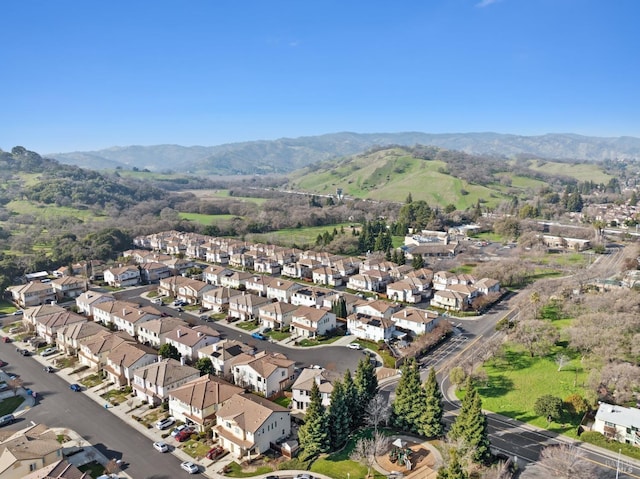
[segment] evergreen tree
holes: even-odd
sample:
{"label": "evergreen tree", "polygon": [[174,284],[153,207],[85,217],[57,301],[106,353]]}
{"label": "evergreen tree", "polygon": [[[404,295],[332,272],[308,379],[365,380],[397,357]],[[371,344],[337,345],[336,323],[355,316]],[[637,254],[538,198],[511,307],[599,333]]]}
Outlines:
{"label": "evergreen tree", "polygon": [[476,390],[473,386],[470,377],[466,380],[465,389],[465,396],[462,401],[460,412],[451,428],[449,434],[452,439],[461,439],[464,443],[466,447],[472,451],[472,459],[476,462],[486,462],[490,457],[490,444],[488,436],[488,425],[486,416],[482,411],[482,404],[481,399]]}
{"label": "evergreen tree", "polygon": [[349,429],[353,430],[357,428],[361,425],[357,420],[353,413],[357,408],[358,400],[357,390],[350,371],[348,369],[345,373],[343,380],[343,388],[344,402],[348,411],[350,411],[349,424]]}
{"label": "evergreen tree", "polygon": [[415,254],[412,260],[412,266],[415,270],[420,269],[424,267],[424,259],[422,255],[420,254]]}
{"label": "evergreen tree", "polygon": [[442,467],[438,470],[437,479],[468,479],[469,477],[468,473],[464,469],[459,461],[458,452],[453,448],[450,452],[450,460],[446,467]]}
{"label": "evergreen tree", "polygon": [[334,384],[331,396],[331,401],[327,412],[330,431],[331,444],[335,450],[347,441],[350,430],[350,411],[347,407],[345,400],[344,388],[341,381],[337,380]]}
{"label": "evergreen tree", "polygon": [[436,437],[442,435],[443,431],[443,425],[442,420],[444,411],[441,391],[438,385],[434,368],[431,368],[429,375],[423,386],[425,401],[425,410],[420,422],[420,433],[428,437]]}
{"label": "evergreen tree", "polygon": [[399,259],[398,258],[398,253],[397,249],[393,249],[391,261],[396,264],[398,264]]}
{"label": "evergreen tree", "polygon": [[396,390],[396,398],[392,405],[392,420],[394,425],[399,428],[408,431],[419,432],[419,419],[422,415],[426,402],[424,399],[424,392],[421,386],[418,366],[414,358],[410,358],[401,366],[401,377]]}
{"label": "evergreen tree", "polygon": [[356,407],[353,411],[359,425],[361,423],[366,405],[371,401],[378,391],[378,382],[375,373],[375,369],[367,357],[360,360],[354,378],[354,383],[357,395],[357,402]]}
{"label": "evergreen tree", "polygon": [[329,448],[330,435],[327,415],[323,406],[321,396],[318,385],[314,382],[311,390],[310,401],[305,416],[305,423],[300,427],[298,439],[300,446],[303,450],[302,456],[306,459],[314,457],[321,453],[326,452]]}
{"label": "evergreen tree", "polygon": [[404,265],[406,262],[406,256],[404,250],[400,250],[400,251],[397,264],[402,265]]}

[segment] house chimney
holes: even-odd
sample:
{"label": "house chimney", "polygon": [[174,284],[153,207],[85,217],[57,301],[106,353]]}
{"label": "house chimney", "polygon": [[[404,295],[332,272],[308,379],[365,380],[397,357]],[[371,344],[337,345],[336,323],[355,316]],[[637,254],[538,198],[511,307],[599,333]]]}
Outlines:
{"label": "house chimney", "polygon": [[162,362],[163,358],[161,355],[158,355],[158,361],[159,363]]}
{"label": "house chimney", "polygon": [[180,358],[180,363],[183,367],[185,364],[185,358],[186,357],[182,356]]}
{"label": "house chimney", "polygon": [[198,337],[202,337],[204,334],[200,331],[198,331],[197,334]]}
{"label": "house chimney", "polygon": [[322,376],[319,374],[317,375],[316,375],[314,379],[315,383],[319,386],[321,385]]}
{"label": "house chimney", "polygon": [[406,319],[407,315],[407,311],[405,308],[404,312],[404,316]]}
{"label": "house chimney", "polygon": [[122,312],[123,316],[126,316],[126,308],[123,308]]}
{"label": "house chimney", "polygon": [[181,336],[181,330],[179,329],[177,329],[177,337],[180,338]]}

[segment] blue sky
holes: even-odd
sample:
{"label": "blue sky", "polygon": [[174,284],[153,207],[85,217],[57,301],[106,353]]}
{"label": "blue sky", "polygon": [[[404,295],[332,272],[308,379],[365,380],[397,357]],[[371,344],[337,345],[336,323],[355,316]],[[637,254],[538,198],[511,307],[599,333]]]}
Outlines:
{"label": "blue sky", "polygon": [[12,0],[0,2],[0,62],[3,72],[0,82],[0,148],[7,150],[18,144],[41,153],[99,149],[112,146],[164,144],[204,145],[350,131],[363,133],[413,131],[436,133],[483,131],[529,135],[564,132],[603,136],[640,136],[640,2],[633,0],[442,0],[366,1],[301,0],[289,1],[195,0],[155,1]]}

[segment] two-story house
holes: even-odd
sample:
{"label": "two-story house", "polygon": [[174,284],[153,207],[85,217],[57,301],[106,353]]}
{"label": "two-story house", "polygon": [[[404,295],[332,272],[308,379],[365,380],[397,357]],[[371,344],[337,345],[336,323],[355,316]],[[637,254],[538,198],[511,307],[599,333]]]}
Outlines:
{"label": "two-story house", "polygon": [[133,388],[138,398],[153,405],[157,405],[168,399],[171,392],[190,381],[200,377],[200,373],[198,369],[186,365],[173,359],[164,359],[146,366],[139,368],[134,371],[134,375]]}
{"label": "two-story house", "polygon": [[293,281],[281,279],[277,279],[270,282],[267,288],[267,298],[276,300],[280,302],[285,302],[290,303],[294,292],[304,287],[302,285]]}
{"label": "two-story house", "polygon": [[70,311],[64,310],[64,311],[42,316],[36,317],[36,331],[37,335],[43,338],[48,344],[54,344],[57,339],[57,331],[65,326],[77,323],[83,323],[87,322],[87,318]]}
{"label": "two-story house", "polygon": [[79,347],[77,351],[78,357],[80,364],[85,366],[94,371],[101,372],[106,364],[108,354],[116,347],[124,342],[135,344],[135,340],[124,332],[120,332],[114,333],[106,331],[102,333],[98,333],[79,342]]}
{"label": "two-story house", "polygon": [[117,386],[129,385],[130,386],[133,380],[134,371],[139,368],[149,365],[157,360],[157,353],[152,349],[143,345],[130,343],[126,342],[122,342],[114,347],[107,355],[106,359],[106,363],[103,370],[107,373],[108,380]]}
{"label": "two-story house", "polygon": [[397,312],[396,312],[391,316],[391,320],[395,325],[398,328],[411,331],[415,335],[420,335],[425,334],[433,330],[441,320],[440,314],[431,311],[415,308],[406,308]]}
{"label": "two-story house", "polygon": [[83,314],[89,318],[93,318],[93,310],[94,306],[103,302],[112,302],[116,300],[111,294],[88,290],[77,297],[75,301],[79,313]]}
{"label": "two-story house", "polygon": [[336,328],[336,315],[327,309],[321,308],[316,308],[305,306],[301,306],[293,313],[290,329],[293,335],[306,338],[315,338],[319,336],[325,335],[330,331]]}
{"label": "two-story house", "polygon": [[189,359],[197,358],[197,351],[204,347],[217,342],[220,340],[220,332],[207,326],[196,326],[192,328],[177,327],[166,335],[164,339],[165,343],[172,345],[177,349],[181,357]]}
{"label": "two-story house", "polygon": [[25,308],[50,303],[56,300],[55,292],[51,283],[42,283],[38,281],[33,281],[23,285],[10,286],[6,289],[11,292],[13,301],[20,307]]}
{"label": "two-story house", "polygon": [[74,276],[64,276],[52,280],[50,284],[53,288],[56,296],[56,300],[61,301],[68,299],[77,297],[84,293],[87,289],[87,283],[86,279]]}
{"label": "two-story house", "polygon": [[312,280],[314,283],[333,287],[337,287],[343,285],[343,280],[342,276],[339,271],[331,267],[327,266],[321,266],[312,270]]}
{"label": "two-story house", "polygon": [[400,310],[402,306],[397,303],[391,303],[381,300],[376,300],[372,301],[364,301],[355,305],[355,311],[362,314],[372,316],[372,317],[389,318],[396,312]]}
{"label": "two-story house", "polygon": [[333,391],[333,385],[326,370],[313,368],[303,368],[292,386],[292,408],[295,410],[305,412],[311,400],[311,391],[314,383],[318,386],[321,397],[321,402],[324,407],[329,407],[331,400],[331,395]]}
{"label": "two-story house", "polygon": [[395,325],[391,320],[386,318],[359,313],[355,313],[347,316],[347,331],[358,338],[373,341],[386,341],[392,339],[395,329]]}
{"label": "two-story house", "polygon": [[224,402],[230,399],[236,394],[242,393],[244,389],[228,382],[221,378],[211,375],[205,375],[189,382],[169,392],[169,413],[178,420],[195,426],[200,432],[204,431],[205,427],[216,423],[215,413]]}
{"label": "two-story house", "polygon": [[600,402],[592,429],[602,434],[609,439],[633,445],[637,447],[640,446],[640,409],[632,407],[626,407]]}
{"label": "two-story house", "polygon": [[158,262],[144,262],[140,267],[141,280],[145,283],[154,283],[158,282],[162,279],[166,278],[172,275],[172,272],[166,264]]}
{"label": "two-story house", "polygon": [[239,361],[248,360],[249,356],[253,356],[256,352],[255,347],[246,344],[239,341],[226,339],[210,345],[198,350],[198,358],[206,357],[210,359],[216,375],[229,379],[233,379],[233,365],[235,361]]}
{"label": "two-story house", "polygon": [[137,285],[140,281],[140,272],[137,266],[126,265],[120,267],[108,269],[104,271],[104,281],[113,287],[125,287]]}
{"label": "two-story house", "polygon": [[246,286],[246,281],[251,279],[254,275],[250,272],[238,271],[233,271],[230,273],[225,274],[220,277],[221,286],[230,288],[239,289]]}
{"label": "two-story house", "polygon": [[221,312],[227,309],[228,311],[230,299],[236,296],[242,295],[241,291],[227,287],[218,287],[218,288],[204,292],[202,300],[202,306],[207,309],[217,312]]}
{"label": "two-story house", "polygon": [[0,441],[0,477],[8,479],[23,479],[35,471],[58,462],[63,459],[62,446],[57,439],[56,432],[41,424],[32,424],[17,431],[8,431]]}
{"label": "two-story house", "polygon": [[294,312],[297,310],[298,306],[282,302],[272,302],[259,307],[259,317],[261,324],[265,327],[271,328],[275,330],[280,330],[287,329],[290,325]]}
{"label": "two-story house", "polygon": [[155,348],[159,348],[163,344],[165,344],[167,335],[178,328],[190,328],[189,324],[185,321],[181,319],[173,317],[162,317],[145,322],[139,325],[137,338],[140,343],[149,345]]}
{"label": "two-story house", "polygon": [[104,335],[110,333],[106,328],[95,322],[87,322],[85,321],[67,325],[59,329],[56,334],[56,344],[59,351],[71,356],[76,356],[81,343],[89,338],[98,335]]}
{"label": "two-story house", "polygon": [[230,298],[229,303],[229,315],[243,320],[251,320],[258,317],[260,307],[272,302],[270,299],[249,293],[245,293],[240,295]]}
{"label": "two-story house", "polygon": [[209,284],[220,286],[221,284],[221,278],[227,275],[233,274],[232,270],[223,266],[215,265],[211,265],[203,270],[203,280]]}
{"label": "two-story house", "polygon": [[264,453],[271,448],[271,444],[287,437],[291,434],[291,422],[289,410],[273,402],[250,393],[242,393],[235,395],[221,406],[216,413],[217,424],[214,430],[223,448],[239,459],[250,458]]}
{"label": "two-story house", "polygon": [[233,367],[234,383],[238,385],[259,393],[266,397],[270,397],[288,388],[293,383],[295,361],[287,359],[286,356],[280,353],[269,353],[262,351],[254,356],[248,357],[243,361],[235,361]]}

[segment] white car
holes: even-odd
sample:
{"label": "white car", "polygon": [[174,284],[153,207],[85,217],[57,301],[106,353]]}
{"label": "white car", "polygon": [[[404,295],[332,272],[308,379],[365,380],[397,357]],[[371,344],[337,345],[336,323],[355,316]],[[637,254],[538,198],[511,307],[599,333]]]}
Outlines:
{"label": "white car", "polygon": [[199,469],[197,465],[192,462],[188,461],[185,461],[180,464],[181,468],[186,471],[190,474],[195,474],[199,472]]}
{"label": "white car", "polygon": [[167,444],[161,441],[159,441],[153,443],[153,447],[158,451],[162,453],[168,452],[169,449]]}
{"label": "white car", "polygon": [[361,348],[361,347],[358,343],[352,342],[347,345],[348,348],[356,350],[360,350]]}
{"label": "white car", "polygon": [[187,428],[187,425],[185,424],[178,426],[172,430],[171,435],[172,437],[176,437],[181,431]]}
{"label": "white car", "polygon": [[40,355],[44,357],[52,355],[56,353],[57,353],[57,349],[52,347],[51,347],[43,350],[40,354]]}
{"label": "white car", "polygon": [[166,429],[171,426],[175,423],[175,419],[172,417],[168,417],[168,418],[161,420],[157,421],[156,424],[156,428],[162,430]]}

